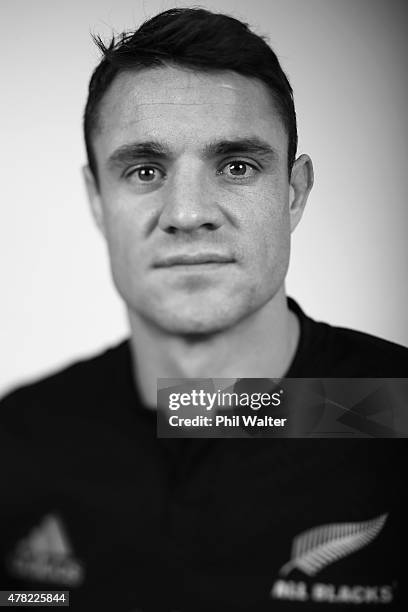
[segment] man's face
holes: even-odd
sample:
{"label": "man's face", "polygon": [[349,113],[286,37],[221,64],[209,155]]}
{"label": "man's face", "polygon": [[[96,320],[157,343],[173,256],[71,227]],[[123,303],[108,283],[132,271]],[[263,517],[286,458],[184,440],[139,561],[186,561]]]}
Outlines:
{"label": "man's face", "polygon": [[93,141],[99,176],[99,188],[89,186],[94,213],[107,239],[114,282],[132,315],[168,332],[178,334],[211,333],[227,329],[255,312],[271,300],[282,286],[288,265],[291,227],[297,222],[290,210],[293,191],[288,180],[287,155],[287,136],[267,89],[261,82],[230,72],[209,73],[195,72],[176,67],[163,67],[119,74],[104,97],[100,106],[99,125]]}

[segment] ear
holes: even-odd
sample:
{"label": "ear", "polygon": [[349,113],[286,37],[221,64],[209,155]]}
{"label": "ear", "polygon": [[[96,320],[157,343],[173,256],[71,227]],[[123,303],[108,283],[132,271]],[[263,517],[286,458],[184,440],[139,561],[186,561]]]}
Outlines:
{"label": "ear", "polygon": [[90,205],[92,214],[97,226],[103,235],[105,236],[105,230],[103,210],[100,193],[94,176],[88,165],[87,165],[82,168],[83,176]]}
{"label": "ear", "polygon": [[303,154],[295,160],[292,168],[289,186],[289,206],[291,231],[292,233],[301,219],[307,200],[308,196],[312,188],[314,180],[314,175],[312,161],[308,155]]}

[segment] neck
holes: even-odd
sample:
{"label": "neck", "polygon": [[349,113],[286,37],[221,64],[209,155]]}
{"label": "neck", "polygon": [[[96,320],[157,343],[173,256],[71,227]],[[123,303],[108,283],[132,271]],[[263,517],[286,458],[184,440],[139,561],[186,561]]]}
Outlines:
{"label": "neck", "polygon": [[296,351],[299,335],[299,324],[296,316],[288,308],[283,287],[266,305],[233,327],[217,334],[196,338],[171,335],[153,325],[149,325],[132,311],[128,312],[131,330],[131,346],[133,357],[135,381],[145,405],[156,408],[157,378],[282,378],[288,369]]}

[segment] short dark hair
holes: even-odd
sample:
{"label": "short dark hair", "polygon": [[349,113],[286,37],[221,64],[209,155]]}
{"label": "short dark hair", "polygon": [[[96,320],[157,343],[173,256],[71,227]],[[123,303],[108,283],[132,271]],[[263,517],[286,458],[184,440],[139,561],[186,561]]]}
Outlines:
{"label": "short dark hair", "polygon": [[98,110],[101,100],[116,76],[124,71],[158,67],[169,65],[176,65],[208,72],[226,70],[232,70],[244,76],[255,78],[265,83],[271,94],[288,136],[288,169],[290,173],[296,155],[297,145],[297,130],[292,88],[280,65],[277,57],[264,38],[252,32],[248,25],[230,16],[196,8],[174,8],[161,13],[145,22],[136,31],[123,33],[118,37],[113,36],[109,45],[105,45],[98,35],[93,38],[103,54],[103,58],[92,74],[84,116],[84,133],[89,166],[97,181],[97,166],[92,144],[92,136],[98,125]]}

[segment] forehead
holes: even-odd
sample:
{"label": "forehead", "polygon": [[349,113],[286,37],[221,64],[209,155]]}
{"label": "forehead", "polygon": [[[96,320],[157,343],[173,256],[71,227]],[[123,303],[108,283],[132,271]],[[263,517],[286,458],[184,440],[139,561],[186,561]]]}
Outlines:
{"label": "forehead", "polygon": [[228,138],[255,136],[269,139],[275,148],[286,148],[287,138],[282,122],[273,102],[272,96],[266,85],[257,79],[246,77],[232,71],[209,73],[168,66],[138,71],[126,71],[117,76],[101,101],[98,126],[94,141],[102,156],[124,143],[142,139],[165,141],[175,148],[200,145],[219,137]]}

